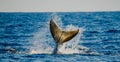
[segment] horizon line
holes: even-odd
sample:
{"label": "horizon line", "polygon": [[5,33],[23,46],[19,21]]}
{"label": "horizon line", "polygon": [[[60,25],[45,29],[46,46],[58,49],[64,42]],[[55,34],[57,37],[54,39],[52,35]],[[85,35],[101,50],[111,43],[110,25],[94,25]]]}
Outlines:
{"label": "horizon line", "polygon": [[1,12],[120,12],[120,10],[100,10],[98,11],[0,11]]}

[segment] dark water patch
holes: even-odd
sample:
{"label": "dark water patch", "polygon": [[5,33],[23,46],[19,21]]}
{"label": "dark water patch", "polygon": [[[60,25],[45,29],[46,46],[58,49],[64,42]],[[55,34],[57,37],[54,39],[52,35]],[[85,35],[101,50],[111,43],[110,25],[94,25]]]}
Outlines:
{"label": "dark water patch", "polygon": [[21,46],[21,44],[17,43],[8,43],[10,42],[6,43],[1,43],[0,41],[0,46]]}
{"label": "dark water patch", "polygon": [[26,37],[33,37],[33,35],[2,35],[4,36],[0,36],[0,38],[3,38],[1,39],[5,38],[9,38],[16,39]]}
{"label": "dark water patch", "polygon": [[101,33],[98,31],[89,31],[89,33]]}
{"label": "dark water patch", "polygon": [[11,48],[6,48],[4,49],[0,49],[0,53],[17,53],[19,52],[15,49]]}
{"label": "dark water patch", "polygon": [[99,52],[105,55],[118,55],[118,53],[119,55],[118,50],[99,50]]}
{"label": "dark water patch", "polygon": [[120,30],[109,30],[107,31],[105,32],[107,33],[120,33]]}
{"label": "dark water patch", "polygon": [[107,39],[101,38],[103,42],[109,41],[111,40]]}
{"label": "dark water patch", "polygon": [[98,37],[81,37],[81,40],[85,40],[83,41],[87,40],[91,42],[94,41],[100,41],[96,38]]}
{"label": "dark water patch", "polygon": [[120,56],[120,48],[117,52],[119,53]]}
{"label": "dark water patch", "polygon": [[99,54],[91,54],[87,53],[89,54],[80,54],[78,55],[85,56],[96,56],[94,57],[98,56],[102,56]]}
{"label": "dark water patch", "polygon": [[0,54],[3,54],[7,52],[7,50],[5,49],[0,49]]}

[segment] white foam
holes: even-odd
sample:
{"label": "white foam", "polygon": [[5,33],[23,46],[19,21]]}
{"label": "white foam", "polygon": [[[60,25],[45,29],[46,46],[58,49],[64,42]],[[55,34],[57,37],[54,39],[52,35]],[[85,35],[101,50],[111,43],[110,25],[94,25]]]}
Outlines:
{"label": "white foam", "polygon": [[[33,39],[31,42],[32,45],[30,49],[30,54],[39,54],[48,53],[46,54],[52,53],[55,46],[54,47],[55,44],[53,39],[50,33],[49,28],[49,23],[48,25],[49,22],[50,21],[46,22],[46,23],[43,28],[40,28],[40,30],[34,34],[34,38]],[[80,28],[71,24],[69,26],[68,24],[64,30],[70,30],[79,29],[79,33],[74,38],[68,42],[67,42],[60,46],[58,51],[63,54],[67,54],[78,53],[84,53],[89,49],[86,47],[81,46],[78,44],[82,41],[80,41],[80,37],[82,36],[82,32],[85,30],[82,28]],[[60,17],[55,14],[57,13],[53,13],[52,16],[54,17],[52,17],[56,24],[62,28],[63,25]],[[83,49],[84,50],[79,50],[79,49]]]}

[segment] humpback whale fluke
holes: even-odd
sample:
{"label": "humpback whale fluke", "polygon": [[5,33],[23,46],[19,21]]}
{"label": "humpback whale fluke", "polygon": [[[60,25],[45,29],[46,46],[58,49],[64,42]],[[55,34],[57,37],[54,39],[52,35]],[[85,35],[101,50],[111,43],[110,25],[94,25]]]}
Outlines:
{"label": "humpback whale fluke", "polygon": [[58,49],[57,50],[58,46],[58,45],[63,44],[63,43],[68,41],[72,39],[72,38],[78,34],[79,30],[79,29],[71,31],[62,31],[55,23],[51,18],[50,23],[50,31],[56,43],[56,48],[54,50],[53,54],[56,54]]}

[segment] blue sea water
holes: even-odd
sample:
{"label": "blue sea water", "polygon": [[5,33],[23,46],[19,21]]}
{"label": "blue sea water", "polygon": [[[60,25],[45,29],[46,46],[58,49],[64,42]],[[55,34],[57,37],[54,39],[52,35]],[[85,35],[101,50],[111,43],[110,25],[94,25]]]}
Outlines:
{"label": "blue sea water", "polygon": [[[50,12],[28,12],[24,13],[24,12],[13,13],[1,12],[0,15],[0,62],[120,62],[120,12],[58,12],[54,13]],[[55,22],[56,22],[61,29],[66,30],[79,29],[80,31],[80,33],[74,38],[70,41],[65,43],[66,44],[60,45],[63,46],[59,49],[61,53],[62,54],[51,55],[51,53],[53,50],[55,44],[53,39],[50,33],[49,28],[49,22],[52,17]]]}

